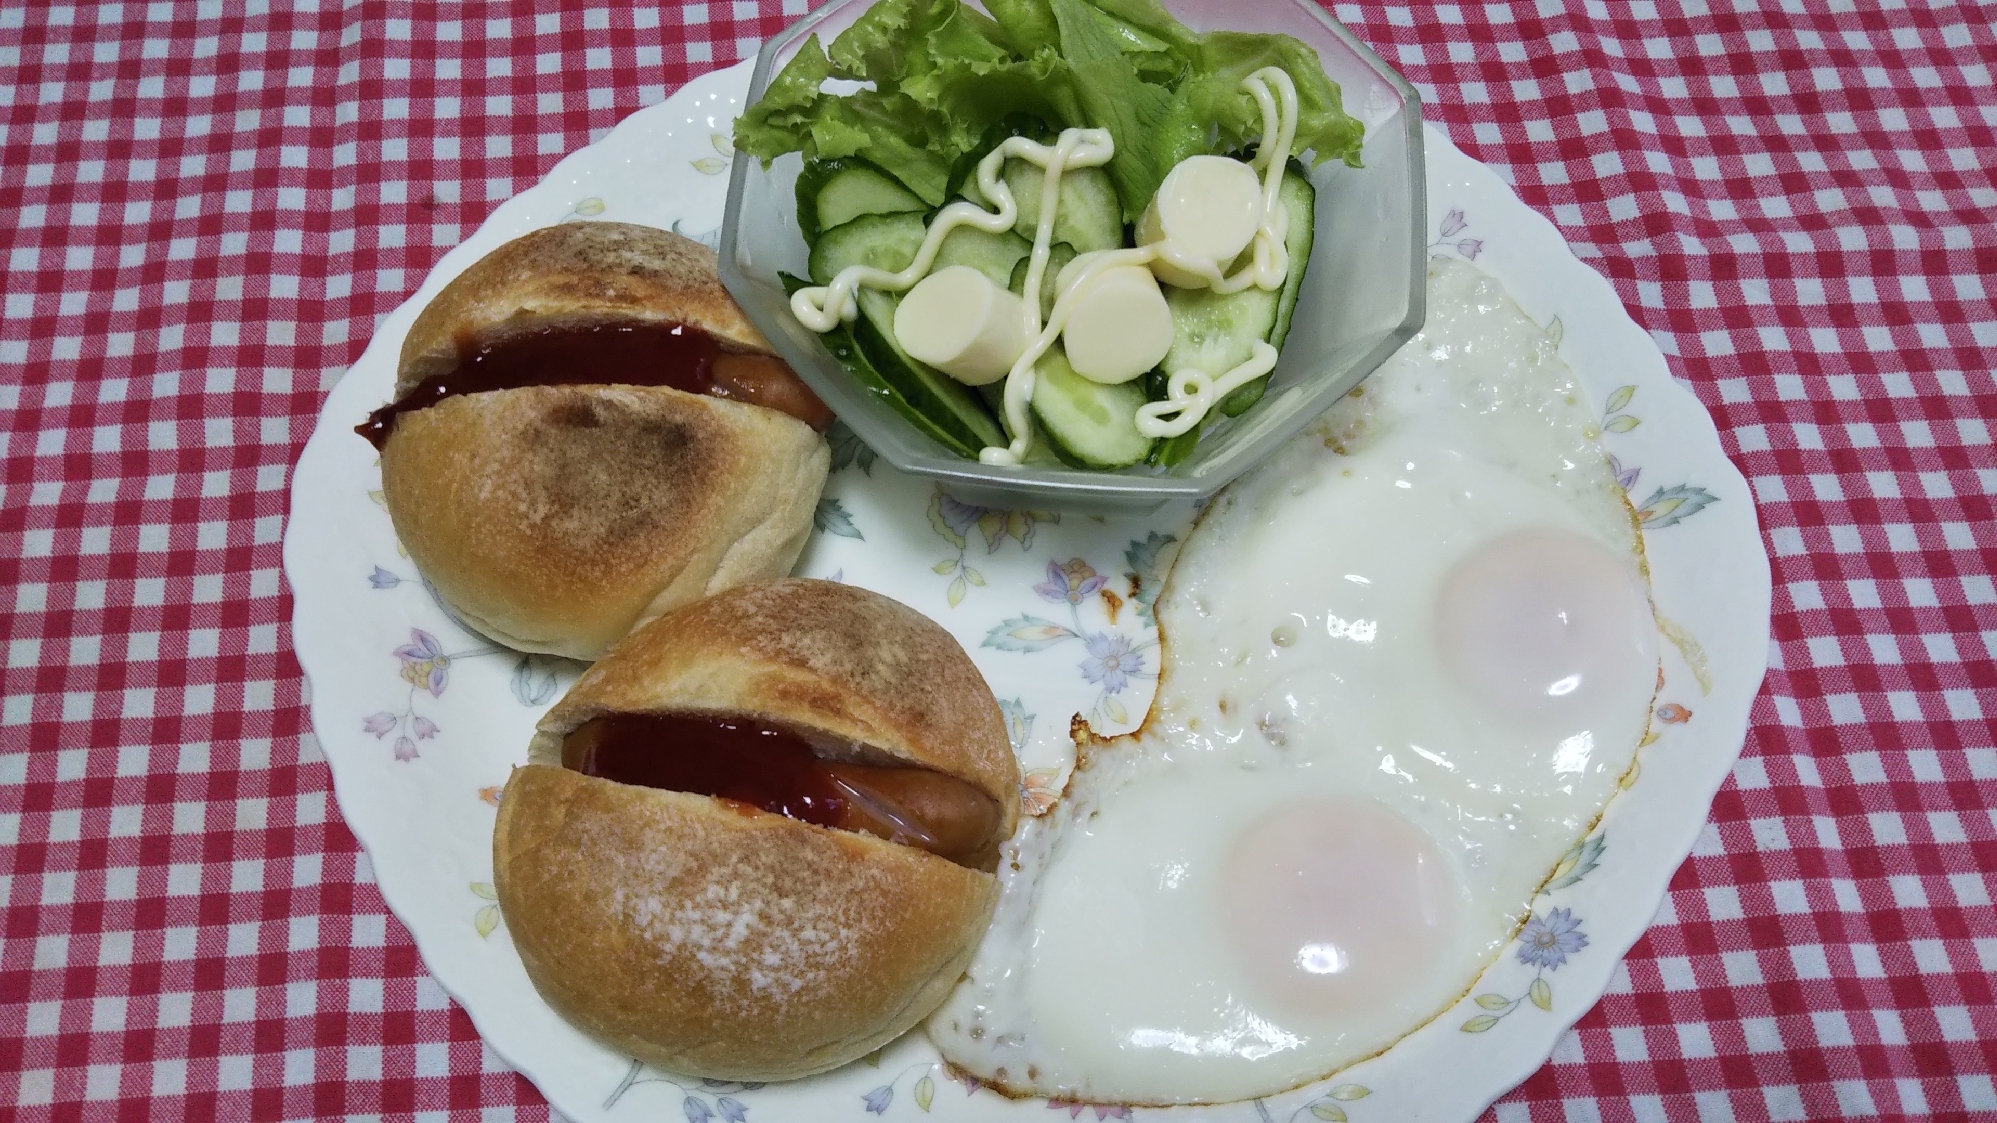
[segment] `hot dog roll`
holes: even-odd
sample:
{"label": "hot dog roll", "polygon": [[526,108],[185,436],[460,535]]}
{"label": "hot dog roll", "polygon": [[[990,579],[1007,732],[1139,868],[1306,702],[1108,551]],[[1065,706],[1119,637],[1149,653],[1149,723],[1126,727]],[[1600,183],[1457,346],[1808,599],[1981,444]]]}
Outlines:
{"label": "hot dog roll", "polygon": [[612,649],[543,720],[504,792],[493,847],[499,904],[531,980],[554,1010],[605,1043],[669,1071],[735,1081],[789,1079],[836,1067],[899,1036],[942,1002],[968,962],[996,904],[998,847],[1017,825],[1019,774],[996,701],[961,646],[937,624],[887,598],[835,582],[784,580],[741,586],[664,614]]}
{"label": "hot dog roll", "polygon": [[720,285],[713,252],[676,234],[627,223],[571,223],[532,232],[482,258],[444,288],[416,319],[403,343],[395,399],[357,429],[380,449],[385,503],[405,548],[439,594],[466,624],[516,649],[592,659],[644,621],[699,596],[788,572],[805,543],[830,457],[821,433],[832,415],[773,352]]}

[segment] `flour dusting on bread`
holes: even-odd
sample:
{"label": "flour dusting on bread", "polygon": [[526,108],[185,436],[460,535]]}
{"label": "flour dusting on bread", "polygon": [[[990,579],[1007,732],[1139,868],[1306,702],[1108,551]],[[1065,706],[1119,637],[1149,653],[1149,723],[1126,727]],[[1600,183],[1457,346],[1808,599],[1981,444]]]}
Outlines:
{"label": "flour dusting on bread", "polygon": [[[745,1082],[809,1075],[859,1057],[900,1035],[940,1004],[961,977],[998,897],[992,874],[883,836],[826,826],[687,790],[620,782],[615,771],[585,773],[588,749],[569,757],[564,743],[585,724],[605,715],[757,715],[809,734],[806,742],[854,745],[895,768],[954,775],[1010,812],[990,846],[1011,835],[1019,775],[995,700],[966,654],[940,625],[876,593],[828,582],[785,579],[737,588],[671,611],[614,648],[539,722],[526,766],[515,769],[502,797],[494,841],[495,882],[504,918],[529,976],[548,1003],[587,1033],[664,1070]],[[643,754],[672,751],[641,742]]]}

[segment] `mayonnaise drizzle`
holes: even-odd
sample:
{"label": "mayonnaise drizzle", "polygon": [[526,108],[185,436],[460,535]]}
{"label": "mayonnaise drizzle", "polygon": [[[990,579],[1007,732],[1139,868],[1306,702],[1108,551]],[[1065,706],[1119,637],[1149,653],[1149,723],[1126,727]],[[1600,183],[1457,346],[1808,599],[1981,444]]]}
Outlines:
{"label": "mayonnaise drizzle", "polygon": [[[1063,131],[1055,147],[1044,146],[1024,137],[1009,138],[980,161],[977,172],[978,186],[984,198],[997,203],[997,211],[989,211],[971,201],[959,201],[942,209],[931,224],[915,257],[908,266],[896,274],[861,264],[842,269],[829,286],[801,288],[791,299],[792,313],[809,329],[823,333],[858,317],[856,294],[861,286],[893,292],[905,292],[928,274],[943,241],[959,226],[971,226],[995,235],[1012,229],[1018,218],[1017,206],[1009,185],[999,175],[1008,156],[1026,159],[1047,169],[1030,277],[1036,281],[1044,272],[1050,246],[1061,172],[1066,166],[1085,167],[1107,163],[1115,148],[1106,129],[1071,129]],[[1038,334],[1040,316],[1036,301],[1026,300],[1029,335]]]}
{"label": "mayonnaise drizzle", "polygon": [[[1062,175],[1067,167],[1101,166],[1114,154],[1114,139],[1103,129],[1066,129],[1051,148],[1020,136],[1007,139],[979,162],[977,180],[981,197],[998,205],[994,212],[969,201],[953,202],[936,215],[913,261],[897,274],[859,264],[842,269],[829,286],[803,288],[792,296],[791,309],[799,321],[813,331],[824,332],[858,317],[856,291],[862,286],[894,292],[906,291],[928,274],[943,241],[956,227],[968,225],[995,234],[1013,229],[1019,216],[1015,198],[1001,174],[1006,158],[1022,158],[1044,168],[1041,207],[1024,291],[1030,295],[1039,292],[1050,254]],[[1027,412],[1035,382],[1031,360],[1015,365],[1006,377],[1005,398],[1007,420],[1015,436],[1007,446],[982,449],[981,463],[1019,464],[1030,446],[1031,423]],[[1030,296],[1022,301],[1027,337],[1043,336],[1039,300]],[[1041,345],[1027,352],[1035,360],[1047,349]]]}
{"label": "mayonnaise drizzle", "polygon": [[[1179,436],[1200,423],[1215,404],[1235,389],[1273,370],[1278,356],[1277,348],[1260,339],[1253,344],[1250,358],[1216,379],[1195,366],[1172,372],[1167,383],[1168,398],[1139,407],[1134,424],[1141,435],[1155,438]],[[1168,421],[1163,417],[1174,412],[1178,416]]]}
{"label": "mayonnaise drizzle", "polygon": [[[1280,199],[1281,182],[1294,140],[1299,106],[1292,78],[1279,67],[1266,67],[1244,78],[1243,87],[1255,97],[1262,114],[1264,135],[1253,165],[1263,174],[1263,217],[1252,243],[1252,261],[1231,277],[1222,278],[1210,262],[1189,263],[1173,255],[1172,264],[1209,277],[1212,289],[1223,294],[1242,291],[1252,285],[1270,291],[1280,288],[1287,279],[1290,264],[1287,251],[1288,215]],[[1140,406],[1134,423],[1140,434],[1154,438],[1177,437],[1199,425],[1218,401],[1237,388],[1272,371],[1279,352],[1266,342],[1256,341],[1247,360],[1217,377],[1195,367],[1173,371],[1167,379],[1167,399]],[[1170,244],[1160,243],[1148,248],[1162,249]]]}
{"label": "mayonnaise drizzle", "polygon": [[[927,276],[944,239],[960,225],[996,234],[1014,228],[1018,215],[1016,200],[1001,174],[1006,158],[1022,158],[1044,168],[1041,206],[1022,299],[1027,334],[1033,341],[1007,374],[1003,404],[1011,442],[981,450],[981,464],[1018,465],[1030,449],[1035,364],[1056,342],[1078,303],[1104,271],[1122,265],[1148,266],[1161,258],[1204,278],[1215,291],[1226,295],[1255,286],[1270,292],[1284,285],[1290,265],[1285,241],[1289,221],[1278,194],[1297,126],[1298,102],[1293,80],[1281,67],[1265,67],[1245,77],[1242,86],[1257,102],[1263,122],[1263,139],[1252,165],[1263,175],[1263,216],[1253,240],[1251,263],[1227,277],[1216,263],[1185,255],[1168,241],[1137,248],[1104,251],[1079,257],[1043,326],[1038,297],[1050,255],[1062,174],[1068,168],[1106,165],[1114,153],[1114,139],[1103,129],[1065,129],[1051,148],[1020,136],[1007,139],[979,162],[976,182],[983,198],[998,205],[994,212],[967,200],[953,203],[939,211],[912,263],[896,274],[860,264],[847,267],[827,286],[803,288],[792,296],[792,312],[805,327],[820,333],[857,319],[857,290],[862,286],[893,292],[905,292]],[[1248,360],[1216,378],[1194,367],[1169,374],[1166,400],[1140,406],[1135,423],[1142,436],[1175,437],[1199,424],[1220,397],[1273,369],[1278,351],[1258,340]]]}

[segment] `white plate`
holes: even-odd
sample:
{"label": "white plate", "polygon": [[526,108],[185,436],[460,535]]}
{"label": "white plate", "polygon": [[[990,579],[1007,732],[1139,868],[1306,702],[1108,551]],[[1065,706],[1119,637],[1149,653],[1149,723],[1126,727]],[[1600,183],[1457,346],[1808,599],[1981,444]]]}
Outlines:
{"label": "white plate", "polygon": [[[333,390],[296,471],[285,558],[295,597],[294,644],[312,685],[312,715],[344,816],[368,852],[386,902],[412,933],[430,971],[465,1008],[487,1041],[573,1119],[824,1120],[931,1114],[957,1119],[1048,1119],[1043,1102],[1013,1102],[950,1077],[920,1032],[840,1071],[788,1085],[748,1086],[683,1079],[646,1069],[576,1033],[536,997],[492,903],[490,845],[495,797],[539,716],[575,676],[576,665],[499,650],[451,621],[402,554],[380,502],[377,458],[352,427],[390,395],[399,345],[416,313],[448,279],[503,242],[542,225],[599,218],[671,227],[711,240],[721,219],[729,134],[750,74],[747,63],[700,78],[560,163],[541,184],[503,204],[471,238],[446,256],[409,301],[384,320],[363,356]],[[1588,943],[1557,967],[1530,967],[1508,951],[1461,1005],[1382,1055],[1311,1088],[1252,1103],[1147,1113],[1210,1120],[1469,1120],[1547,1058],[1558,1035],[1598,999],[1620,955],[1645,929],[1740,748],[1767,657],[1769,574],[1747,485],[1726,459],[1706,411],[1670,378],[1661,355],[1600,277],[1574,258],[1554,228],[1432,127],[1427,134],[1429,212],[1438,222],[1432,252],[1460,254],[1500,278],[1528,312],[1550,328],[1603,414],[1608,442],[1643,513],[1656,600],[1676,631],[1656,729],[1636,783],[1612,801],[1601,826],[1534,910],[1577,918]],[[1149,704],[1159,660],[1149,606],[1192,513],[1179,507],[1139,521],[978,510],[892,471],[849,437],[835,443],[833,473],[799,574],[839,579],[887,593],[940,621],[968,648],[1006,707],[1032,795],[1058,792],[1071,758],[1069,716],[1083,713],[1102,734],[1131,729]],[[1125,1109],[1061,1105],[1105,1119]]]}

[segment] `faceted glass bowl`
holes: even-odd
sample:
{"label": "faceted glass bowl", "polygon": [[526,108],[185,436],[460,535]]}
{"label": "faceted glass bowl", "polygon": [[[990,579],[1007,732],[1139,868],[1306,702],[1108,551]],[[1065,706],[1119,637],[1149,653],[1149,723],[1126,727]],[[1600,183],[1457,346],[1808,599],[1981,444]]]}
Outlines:
{"label": "faceted glass bowl", "polygon": [[[1361,169],[1327,161],[1311,172],[1317,192],[1314,248],[1294,318],[1268,391],[1255,407],[1207,432],[1190,458],[1168,470],[1142,465],[1111,473],[1043,465],[991,466],[961,457],[930,440],[853,380],[816,335],[794,319],[778,273],[806,276],[807,248],[796,221],[794,187],[803,159],[790,153],[765,169],[759,160],[739,151],[734,159],[720,246],[720,271],[726,286],[778,352],[865,443],[901,471],[935,479],[959,499],[985,507],[1142,512],[1172,500],[1205,497],[1262,460],[1348,392],[1418,331],[1425,317],[1425,181],[1419,95],[1401,76],[1311,0],[1164,0],[1164,6],[1192,29],[1288,33],[1314,48],[1343,95],[1344,108],[1366,126]],[[758,56],[746,104],[753,104],[811,33],[827,44],[871,6],[874,0],[833,0],[768,42]]]}

